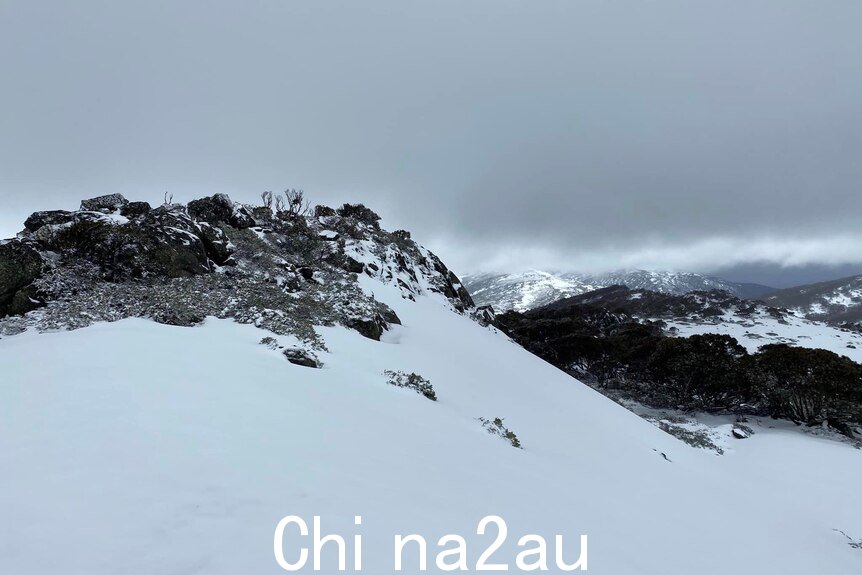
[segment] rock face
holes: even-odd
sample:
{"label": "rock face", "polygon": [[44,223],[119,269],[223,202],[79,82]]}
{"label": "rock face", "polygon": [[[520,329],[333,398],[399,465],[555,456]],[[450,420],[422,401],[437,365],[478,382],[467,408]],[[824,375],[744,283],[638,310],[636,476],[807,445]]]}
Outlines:
{"label": "rock face", "polygon": [[107,214],[118,212],[129,203],[121,194],[110,194],[82,201],[80,211],[96,211]]}
{"label": "rock face", "polygon": [[20,241],[14,240],[0,245],[0,317],[12,314],[22,314],[37,308],[42,304],[37,298],[37,291],[33,284],[42,274],[44,264],[41,256],[36,250]]}
{"label": "rock face", "polygon": [[31,214],[18,238],[1,245],[0,255],[0,313],[20,315],[44,304],[39,313],[0,321],[0,334],[28,329],[80,328],[96,321],[111,321],[128,317],[146,317],[165,324],[192,326],[211,316],[251,323],[281,335],[294,335],[311,350],[320,345],[314,326],[339,324],[377,341],[391,325],[400,323],[399,316],[360,287],[361,273],[398,287],[406,300],[428,293],[444,298],[456,311],[470,313],[474,303],[460,281],[435,255],[414,242],[406,231],[388,232],[380,227],[378,214],[360,204],[347,204],[338,209],[320,207],[310,212],[274,211],[270,206],[242,206],[221,193],[183,205],[169,203],[153,208],[145,202],[131,202],[116,194],[82,201],[79,211],[45,211]]}
{"label": "rock face", "polygon": [[233,202],[226,194],[217,194],[210,197],[192,201],[188,206],[188,212],[194,219],[216,225],[223,223],[238,229],[245,229],[255,225],[255,221],[249,210],[240,204]]}
{"label": "rock face", "polygon": [[70,222],[74,219],[74,213],[61,210],[56,210],[52,211],[41,211],[31,214],[24,223],[26,231],[34,232],[43,227],[49,225],[58,225]]}
{"label": "rock face", "polygon": [[196,222],[182,205],[164,205],[152,210],[146,202],[129,202],[118,194],[81,201],[82,210],[77,212],[55,211],[36,212],[25,221],[25,230],[40,247],[63,255],[67,258],[77,258],[97,265],[106,280],[114,281],[151,276],[172,278],[193,276],[211,271],[211,262],[217,265],[231,264],[232,247],[223,230],[206,222]]}

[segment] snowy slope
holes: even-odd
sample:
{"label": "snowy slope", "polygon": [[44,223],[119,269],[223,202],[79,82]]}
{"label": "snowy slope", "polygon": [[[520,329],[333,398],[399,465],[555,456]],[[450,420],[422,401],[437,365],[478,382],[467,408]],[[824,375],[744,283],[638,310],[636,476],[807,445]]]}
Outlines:
{"label": "snowy slope", "polygon": [[774,343],[782,343],[803,347],[825,349],[848,357],[858,363],[862,363],[862,335],[857,331],[839,328],[826,323],[811,320],[789,314],[780,320],[759,311],[749,317],[742,318],[732,313],[728,313],[705,321],[670,320],[666,322],[669,328],[675,328],[677,335],[684,336],[709,333],[730,335],[735,338],[750,352],[754,352],[761,346]]}
{"label": "snowy slope", "polygon": [[827,320],[834,322],[857,322],[862,320],[862,276],[853,276],[834,280],[791,288],[774,292],[769,294],[763,298],[768,304],[791,309],[811,319]]}
{"label": "snowy slope", "polygon": [[[443,533],[461,533],[468,539],[470,568],[493,537],[475,535],[476,522],[487,513],[505,517],[511,535],[494,559],[514,565],[515,543],[523,533],[563,534],[569,560],[577,557],[578,534],[589,535],[589,572],[603,574],[739,574],[808,573],[846,575],[862,570],[862,554],[834,529],[862,539],[862,455],[850,446],[780,429],[764,429],[723,457],[689,447],[463,315],[452,313],[444,297],[430,293],[408,301],[396,286],[362,276],[363,288],[391,307],[401,319],[378,343],[343,327],[317,328],[329,351],[318,354],[325,365],[320,371],[296,366],[258,342],[268,331],[213,318],[200,327],[172,327],[134,318],[69,332],[38,334],[31,331],[0,340],[0,462],[0,572],[20,574],[280,573],[272,553],[274,526],[283,515],[323,516],[324,532],[364,534],[363,573],[392,572],[392,534],[418,532],[433,542]],[[432,380],[439,402],[385,384],[385,369],[412,371]],[[500,416],[524,443],[521,451],[484,432],[475,419]],[[329,554],[323,572],[337,572]],[[364,516],[361,529],[352,524],[356,514]],[[404,573],[419,572],[410,560]]]}
{"label": "snowy slope", "polygon": [[463,281],[478,305],[492,305],[496,311],[514,310],[519,311],[537,308],[558,300],[613,285],[624,285],[632,289],[643,289],[674,294],[683,294],[697,290],[723,290],[740,297],[753,297],[773,289],[764,286],[731,282],[719,278],[692,273],[637,270],[627,270],[595,275],[576,273],[561,273],[536,270],[531,270],[513,274],[480,274],[464,276]]}

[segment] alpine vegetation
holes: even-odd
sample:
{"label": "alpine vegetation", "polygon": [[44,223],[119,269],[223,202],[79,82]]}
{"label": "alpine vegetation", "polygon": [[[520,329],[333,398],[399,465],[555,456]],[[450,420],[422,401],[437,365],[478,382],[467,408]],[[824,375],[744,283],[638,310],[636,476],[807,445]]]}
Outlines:
{"label": "alpine vegetation", "polygon": [[488,433],[502,438],[509,442],[513,447],[521,449],[522,447],[520,441],[515,433],[508,429],[503,423],[503,419],[499,418],[488,419],[483,417],[477,418],[481,423],[483,428],[487,430]]}
{"label": "alpine vegetation", "polygon": [[[843,352],[858,337],[856,333],[804,320],[780,309],[740,299],[723,292],[695,292],[684,295],[665,294],[616,286],[573,297],[525,313],[509,312],[495,316],[495,324],[528,349],[614,398],[635,401],[652,408],[749,416],[766,416],[812,427],[825,425],[852,439],[862,436],[862,365],[832,350],[806,347],[821,344]],[[823,333],[815,340],[781,338],[779,332],[789,330],[794,334],[814,328]],[[690,442],[701,440],[693,430],[672,431]],[[662,428],[671,433],[673,428],[662,423]]]}
{"label": "alpine vegetation", "polygon": [[389,384],[398,387],[410,389],[433,401],[437,401],[437,396],[430,381],[415,373],[407,373],[400,371],[387,370],[383,374],[387,376]]}

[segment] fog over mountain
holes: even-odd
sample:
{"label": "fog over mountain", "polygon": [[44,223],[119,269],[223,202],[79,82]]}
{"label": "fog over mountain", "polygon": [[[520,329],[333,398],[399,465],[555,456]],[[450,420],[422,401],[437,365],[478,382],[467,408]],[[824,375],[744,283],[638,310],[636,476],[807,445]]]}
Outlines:
{"label": "fog over mountain", "polygon": [[742,3],[553,1],[530,3],[508,0],[416,4],[394,1],[304,3],[263,0],[250,7],[226,1],[115,3],[87,0],[75,3],[10,1],[0,4],[0,63],[5,75],[0,97],[0,236],[12,236],[33,209],[75,208],[80,198],[116,192],[158,203],[166,190],[179,202],[224,191],[241,202],[255,201],[263,190],[303,186],[316,202],[362,201],[377,208],[389,228],[408,228],[460,272],[559,269],[596,273],[624,268],[684,270],[780,287],[858,273],[862,268],[862,204],[858,200],[862,178],[862,36],[862,4],[854,0],[814,3],[797,0],[758,0]]}

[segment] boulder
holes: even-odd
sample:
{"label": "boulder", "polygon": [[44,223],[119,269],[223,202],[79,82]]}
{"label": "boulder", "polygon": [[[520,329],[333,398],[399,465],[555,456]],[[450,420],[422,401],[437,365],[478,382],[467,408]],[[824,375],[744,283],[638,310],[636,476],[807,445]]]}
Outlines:
{"label": "boulder", "polygon": [[118,211],[130,203],[120,194],[115,193],[101,196],[81,201],[80,211],[96,211],[104,213],[113,213]]}
{"label": "boulder", "polygon": [[472,317],[478,322],[483,325],[489,325],[493,323],[496,318],[496,313],[491,305],[484,305],[479,307],[472,313]]}
{"label": "boulder", "polygon": [[143,216],[149,213],[152,209],[151,205],[147,202],[139,201],[131,202],[127,204],[120,209],[120,214],[125,217],[130,218],[135,218]]}
{"label": "boulder", "polygon": [[382,309],[369,317],[350,317],[344,323],[345,326],[358,332],[363,336],[369,339],[379,341],[385,331],[389,328],[390,324],[401,324],[400,320],[393,310],[387,307],[381,305]]}
{"label": "boulder", "polygon": [[215,264],[220,266],[229,265],[235,265],[235,261],[231,257],[234,251],[233,247],[222,229],[204,222],[199,222],[200,236],[203,241],[207,255]]}
{"label": "boulder", "polygon": [[344,269],[349,272],[358,274],[364,272],[364,264],[355,259],[348,255],[344,256],[345,261],[345,265]]}
{"label": "boulder", "polygon": [[313,368],[321,368],[322,364],[314,354],[301,348],[291,347],[293,348],[287,348],[282,352],[289,362],[296,365]]}
{"label": "boulder", "polygon": [[188,212],[195,220],[207,222],[214,225],[224,223],[238,229],[245,229],[256,225],[252,214],[242,205],[232,201],[226,194],[216,194],[209,197],[192,201],[188,205]]}
{"label": "boulder", "polygon": [[44,265],[41,255],[29,245],[17,240],[13,240],[0,245],[0,317],[23,314],[42,305],[36,298],[36,290],[32,283],[41,276]]}
{"label": "boulder", "polygon": [[337,211],[338,215],[344,218],[349,218],[373,227],[379,230],[379,224],[380,216],[373,211],[362,204],[349,204],[345,203]]}
{"label": "boulder", "polygon": [[30,215],[25,221],[25,228],[27,231],[34,232],[47,225],[57,225],[67,223],[73,220],[75,216],[73,212],[61,210],[53,210],[49,211],[37,211]]}
{"label": "boulder", "polygon": [[311,282],[315,282],[314,277],[315,269],[310,267],[301,267],[296,270],[306,281]]}

